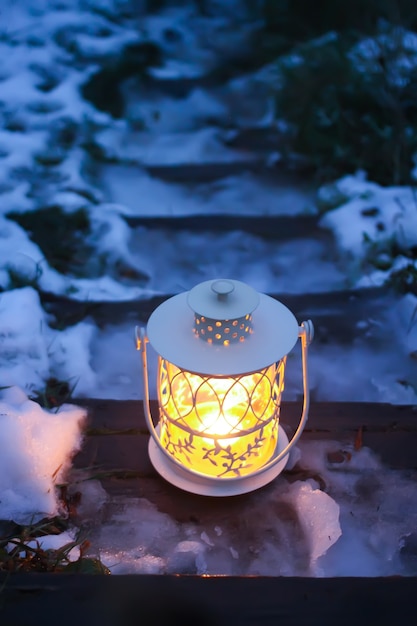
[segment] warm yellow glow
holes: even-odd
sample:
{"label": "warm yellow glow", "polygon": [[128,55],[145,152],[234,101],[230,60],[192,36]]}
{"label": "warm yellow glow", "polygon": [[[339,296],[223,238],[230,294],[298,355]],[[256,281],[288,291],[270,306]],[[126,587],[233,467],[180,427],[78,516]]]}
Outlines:
{"label": "warm yellow glow", "polygon": [[159,387],[158,392],[161,411],[160,436],[162,445],[184,466],[207,475],[232,477],[249,474],[264,464],[271,458],[277,443],[280,400],[283,388],[285,358],[280,362],[253,374],[231,377],[213,377],[197,375],[180,369],[167,361],[159,359]]}

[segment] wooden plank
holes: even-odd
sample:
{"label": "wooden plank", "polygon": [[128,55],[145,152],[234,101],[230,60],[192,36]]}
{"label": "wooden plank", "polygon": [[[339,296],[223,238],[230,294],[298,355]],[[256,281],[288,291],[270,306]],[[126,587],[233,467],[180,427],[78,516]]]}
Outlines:
{"label": "wooden plank", "polygon": [[[415,406],[406,406],[360,402],[344,403],[328,402],[314,403],[310,407],[309,418],[302,437],[309,440],[322,439],[339,441],[343,444],[353,444],[361,431],[362,445],[369,447],[376,452],[384,463],[393,468],[417,468],[417,411]],[[114,435],[116,450],[117,432],[131,432],[138,440],[142,437],[148,440],[148,433],[141,401],[107,401],[88,399],[80,399],[76,401],[89,409],[88,427],[91,434],[96,434],[95,445],[101,440],[96,435]],[[300,402],[284,402],[281,409],[281,421],[290,436],[297,426],[302,407]],[[156,401],[151,401],[151,407],[154,418],[158,419],[158,407]],[[138,448],[143,449],[143,444],[138,444]]]}
{"label": "wooden plank", "polygon": [[130,227],[143,227],[149,229],[166,229],[172,232],[177,231],[212,232],[244,231],[268,240],[281,241],[287,241],[291,239],[306,239],[325,240],[330,244],[332,237],[331,233],[320,228],[318,224],[319,216],[315,215],[309,216],[284,216],[274,215],[262,216],[199,214],[199,215],[150,217],[136,216],[125,216],[124,218]]}
{"label": "wooden plank", "polygon": [[218,162],[169,164],[167,165],[148,165],[144,164],[143,167],[151,176],[172,183],[185,183],[200,184],[209,183],[229,177],[240,175],[246,172],[259,175],[267,173],[270,169],[266,162],[265,158],[254,156],[249,159],[244,159],[236,161]]}
{"label": "wooden plank", "polygon": [[[354,402],[312,402],[310,408],[306,431],[318,437],[324,432],[334,433],[336,437],[346,433],[354,434],[360,426],[367,432],[382,432],[409,431],[413,433],[417,431],[417,407],[413,405],[393,405],[386,403]],[[89,409],[89,427],[100,429],[123,430],[138,429],[142,432],[147,433],[142,400],[118,400],[79,398],[72,401]],[[300,416],[301,402],[287,402],[283,401],[281,411],[281,419],[291,427],[295,426]],[[156,416],[158,412],[157,400],[151,400],[151,412]]]}
{"label": "wooden plank", "polygon": [[[192,517],[212,520],[214,524],[227,524],[227,517],[241,515],[253,506],[250,494],[224,499],[208,499],[181,491],[164,481],[156,472],[150,462],[148,451],[149,434],[145,423],[142,401],[114,401],[86,399],[78,402],[88,408],[87,434],[81,452],[74,458],[74,467],[100,480],[108,493],[147,498],[163,511],[180,521],[187,521]],[[365,403],[312,403],[310,417],[301,441],[334,441],[334,452],[353,449],[360,433],[361,445],[371,448],[386,466],[393,469],[414,471],[417,467],[417,415],[415,407]],[[289,435],[295,430],[300,416],[301,404],[293,401],[282,405],[282,420]],[[302,462],[291,474],[291,479],[305,478]],[[153,415],[157,417],[157,402],[151,401]],[[271,487],[267,486],[263,490],[266,498]]]}
{"label": "wooden plank", "polygon": [[2,587],[0,618],[4,626],[74,626],[89,626],[96,624],[103,626],[165,625],[234,626],[323,626],[327,624],[365,626],[376,624],[380,626],[397,624],[415,626],[414,598],[417,588],[417,578],[350,578],[328,579],[298,578],[264,578],[153,576],[128,576],[100,577],[69,575],[30,574],[6,577],[0,576]]}

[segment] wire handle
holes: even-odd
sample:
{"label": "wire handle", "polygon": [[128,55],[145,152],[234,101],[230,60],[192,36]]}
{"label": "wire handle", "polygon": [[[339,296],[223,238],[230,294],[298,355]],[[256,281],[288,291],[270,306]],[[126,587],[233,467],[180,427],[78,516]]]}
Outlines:
{"label": "wire handle", "polygon": [[145,418],[149,431],[161,450],[165,450],[160,443],[157,431],[153,422],[152,415],[150,407],[149,388],[147,357],[146,345],[149,341],[144,328],[136,326],[135,328],[136,344],[136,349],[141,352],[142,364],[143,388],[144,396],[143,401]]}

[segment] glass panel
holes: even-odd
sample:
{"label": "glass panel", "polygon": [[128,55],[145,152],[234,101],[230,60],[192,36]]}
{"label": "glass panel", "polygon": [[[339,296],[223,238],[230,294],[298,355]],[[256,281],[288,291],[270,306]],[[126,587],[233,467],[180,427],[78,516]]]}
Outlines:
{"label": "glass panel", "polygon": [[160,357],[159,368],[160,439],[163,446],[184,466],[210,476],[238,476],[248,474],[264,465],[273,455],[277,442],[280,403],[284,384],[285,357],[280,362],[255,373],[233,377],[212,377],[195,374],[181,369]]}

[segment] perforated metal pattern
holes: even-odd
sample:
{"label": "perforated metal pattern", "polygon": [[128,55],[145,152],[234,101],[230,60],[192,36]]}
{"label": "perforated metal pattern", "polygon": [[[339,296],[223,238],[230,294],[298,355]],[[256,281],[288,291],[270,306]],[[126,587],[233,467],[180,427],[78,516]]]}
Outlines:
{"label": "perforated metal pattern", "polygon": [[226,346],[233,343],[244,342],[253,331],[252,316],[249,314],[243,317],[233,320],[218,320],[209,318],[195,314],[195,320],[194,331],[198,337],[209,343],[218,344]]}

